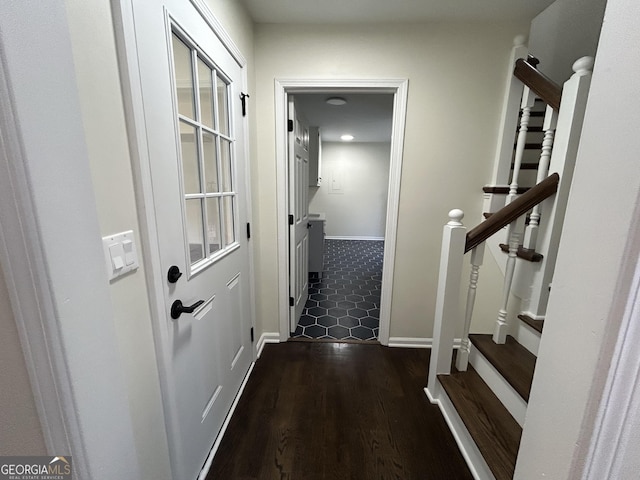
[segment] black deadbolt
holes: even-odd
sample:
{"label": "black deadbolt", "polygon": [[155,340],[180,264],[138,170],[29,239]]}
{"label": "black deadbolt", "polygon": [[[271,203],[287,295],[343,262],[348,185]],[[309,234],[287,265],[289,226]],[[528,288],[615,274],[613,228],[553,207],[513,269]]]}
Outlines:
{"label": "black deadbolt", "polygon": [[182,275],[180,271],[178,266],[173,265],[169,268],[167,277],[169,283],[176,283],[178,280]]}

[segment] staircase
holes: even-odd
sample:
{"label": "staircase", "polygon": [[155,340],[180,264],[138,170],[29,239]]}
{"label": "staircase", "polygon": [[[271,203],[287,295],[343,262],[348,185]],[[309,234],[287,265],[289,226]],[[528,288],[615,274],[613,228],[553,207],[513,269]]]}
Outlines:
{"label": "staircase", "polygon": [[[544,319],[555,262],[555,253],[560,237],[590,80],[591,58],[582,58],[574,64],[574,75],[560,88],[536,70],[537,60],[530,58],[517,60],[510,89],[519,89],[521,96],[517,103],[513,92],[508,92],[503,113],[504,130],[499,139],[504,149],[497,154],[495,171],[502,176],[483,189],[485,210],[481,224],[468,231],[462,222],[463,211],[453,209],[444,228],[431,360],[426,393],[432,402],[439,405],[476,479],[514,479],[522,431],[526,428],[526,414],[532,388],[538,347],[543,338]],[[497,308],[495,327],[492,333],[474,330],[473,313],[480,270],[486,249],[496,258],[504,274],[502,303]],[[470,259],[471,271],[463,314],[459,302],[464,258]],[[514,296],[520,298],[522,311],[510,319],[508,303]],[[515,145],[506,138],[516,132],[507,124],[519,122]],[[460,348],[454,352],[455,334],[461,330]],[[520,172],[529,169],[536,174],[527,178]],[[523,52],[521,46],[515,45],[514,54]],[[537,138],[527,137],[531,131]]]}

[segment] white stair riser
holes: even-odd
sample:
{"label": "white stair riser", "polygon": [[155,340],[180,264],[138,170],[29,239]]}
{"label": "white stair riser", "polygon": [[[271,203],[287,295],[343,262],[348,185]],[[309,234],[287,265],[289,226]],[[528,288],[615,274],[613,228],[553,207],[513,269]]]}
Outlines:
{"label": "white stair riser", "polygon": [[523,346],[530,352],[536,356],[538,356],[538,352],[540,340],[540,333],[519,319],[514,319],[515,324],[511,335]]}
{"label": "white stair riser", "polygon": [[484,381],[498,398],[520,426],[523,428],[526,416],[527,404],[522,398],[479,351],[472,343],[469,360],[471,364]]}

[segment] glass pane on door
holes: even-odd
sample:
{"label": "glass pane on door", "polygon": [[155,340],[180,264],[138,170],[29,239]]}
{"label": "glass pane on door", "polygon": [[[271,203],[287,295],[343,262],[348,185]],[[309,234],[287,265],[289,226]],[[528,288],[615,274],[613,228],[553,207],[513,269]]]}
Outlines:
{"label": "glass pane on door", "polygon": [[233,202],[234,198],[233,196],[224,196],[223,199],[223,212],[225,236],[225,246],[229,245],[235,242],[234,214]]}
{"label": "glass pane on door", "polygon": [[212,254],[216,252],[222,248],[219,205],[219,198],[217,197],[207,199],[207,241],[209,249],[209,253]]}
{"label": "glass pane on door", "polygon": [[186,219],[187,235],[190,263],[193,264],[204,258],[205,254],[205,248],[203,232],[203,208],[201,199],[189,199],[185,201],[186,207]]}
{"label": "glass pane on door", "polygon": [[232,163],[231,150],[231,142],[221,139],[221,161],[222,191],[227,192],[232,192],[232,168],[231,161]]}
{"label": "glass pane on door", "polygon": [[179,38],[173,33],[172,39],[174,62],[174,79],[177,91],[178,109],[179,113],[195,120],[194,95],[192,62],[191,49]]}
{"label": "glass pane on door", "polygon": [[224,79],[217,75],[217,92],[218,124],[218,130],[224,135],[229,135],[229,123],[228,100],[228,86]]}
{"label": "glass pane on door", "polygon": [[199,89],[200,111],[200,119],[201,123],[210,128],[214,129],[213,114],[213,89],[212,70],[204,63],[202,59],[198,58],[198,81]]}
{"label": "glass pane on door", "polygon": [[184,193],[187,194],[201,192],[200,171],[200,165],[197,147],[197,129],[180,120],[180,140]]}
{"label": "glass pane on door", "polygon": [[214,135],[207,132],[203,132],[203,156],[205,176],[206,188],[206,193],[215,193],[219,192],[217,159],[216,138]]}

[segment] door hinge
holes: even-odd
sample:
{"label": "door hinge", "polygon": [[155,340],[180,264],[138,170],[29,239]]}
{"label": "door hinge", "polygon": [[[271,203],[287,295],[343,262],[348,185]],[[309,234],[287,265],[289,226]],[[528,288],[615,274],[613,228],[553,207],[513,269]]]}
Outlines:
{"label": "door hinge", "polygon": [[246,227],[247,235],[247,239],[250,239],[251,237],[251,229],[250,224],[251,223],[247,222]]}
{"label": "door hinge", "polygon": [[294,125],[293,120],[288,120],[287,126],[288,130],[288,132],[293,132],[294,130]]}
{"label": "door hinge", "polygon": [[250,332],[250,337],[252,344],[254,341],[254,327],[251,327]]}
{"label": "door hinge", "polygon": [[293,307],[295,305],[295,301],[293,297],[289,297],[289,306]]}
{"label": "door hinge", "polygon": [[241,92],[240,96],[242,107],[242,116],[245,117],[246,115],[246,99],[250,97],[250,95],[243,92]]}
{"label": "door hinge", "polygon": [[288,217],[289,226],[290,225],[294,225],[294,215],[292,214],[291,213]]}

